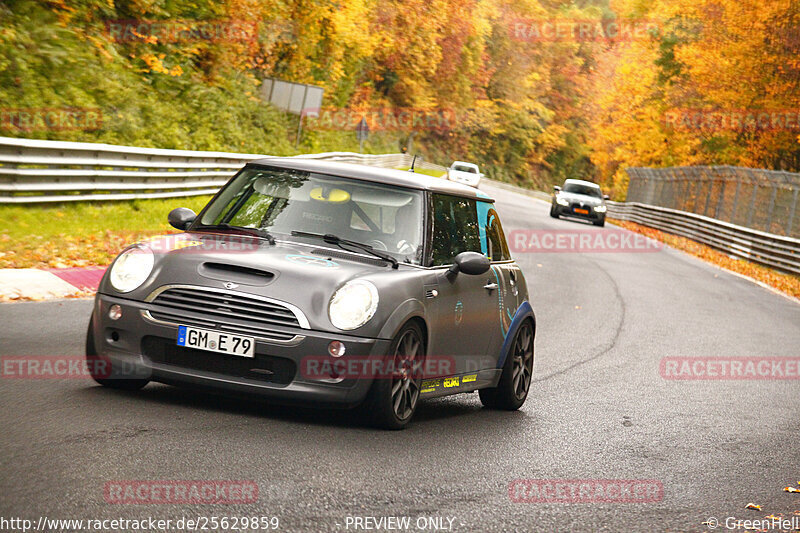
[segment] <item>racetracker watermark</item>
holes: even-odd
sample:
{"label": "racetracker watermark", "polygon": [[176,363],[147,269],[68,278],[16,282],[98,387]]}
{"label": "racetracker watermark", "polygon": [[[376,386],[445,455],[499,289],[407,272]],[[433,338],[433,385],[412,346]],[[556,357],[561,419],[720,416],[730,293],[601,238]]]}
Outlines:
{"label": "racetracker watermark", "polygon": [[243,42],[257,40],[259,28],[258,23],[231,19],[219,20],[189,20],[185,19],[153,20],[131,20],[107,20],[105,29],[107,36],[117,42],[143,42],[157,44],[206,41],[211,42]]}
{"label": "racetracker watermark", "polygon": [[221,234],[216,234],[212,236],[197,234],[190,235],[186,234],[174,234],[176,235],[157,236],[140,243],[156,254],[164,254],[179,250],[183,253],[193,253],[206,254],[210,252],[223,254],[228,253],[251,253],[259,251],[265,240],[255,235]]}
{"label": "racetracker watermark", "polygon": [[665,357],[660,361],[659,372],[662,378],[671,380],[800,380],[800,356],[791,357]]}
{"label": "racetracker watermark", "polygon": [[259,491],[258,486],[254,481],[198,480],[119,480],[106,482],[103,489],[105,501],[110,504],[240,504],[255,503],[258,499]]}
{"label": "racetracker watermark", "polygon": [[666,128],[678,131],[730,131],[734,132],[757,131],[800,131],[800,109],[769,109],[765,110],[747,109],[725,110],[674,109],[664,113],[663,122]]}
{"label": "racetracker watermark", "polygon": [[559,18],[551,19],[513,19],[510,23],[510,32],[513,39],[520,42],[538,43],[543,42],[601,42],[606,43],[618,41],[631,41],[648,39],[658,31],[661,25],[658,21],[650,19],[614,19],[602,20]]}
{"label": "racetracker watermark", "polygon": [[554,230],[542,229],[540,230],[513,230],[509,233],[512,252],[517,253],[645,253],[661,251],[664,247],[663,243],[632,232],[612,229],[596,230]]}
{"label": "racetracker watermark", "polygon": [[476,372],[483,368],[487,368],[488,360],[479,356],[467,356],[459,358],[464,368],[457,370],[455,357],[449,356],[428,356],[422,360],[412,360],[400,358],[387,360],[383,358],[379,358],[364,356],[346,356],[342,357],[326,356],[307,356],[302,359],[300,365],[300,374],[304,379],[313,380],[345,379],[393,379],[401,376],[415,379],[422,378],[433,378],[452,375],[464,372]]}
{"label": "racetracker watermark", "polygon": [[32,107],[30,108],[0,108],[0,131],[21,132],[48,131],[88,131],[102,129],[103,119],[102,111],[98,108],[70,107]]}
{"label": "racetracker watermark", "polygon": [[4,379],[85,379],[93,377],[110,378],[117,368],[112,368],[112,363],[108,358],[98,357],[88,359],[84,356],[27,356],[0,356],[0,376]]}
{"label": "racetracker watermark", "polygon": [[509,497],[513,503],[654,503],[663,500],[663,486],[660,481],[651,479],[634,480],[628,479],[518,479],[511,482],[508,487]]}
{"label": "racetracker watermark", "polygon": [[456,112],[451,109],[430,109],[403,107],[391,108],[380,108],[354,109],[323,108],[319,110],[307,110],[303,113],[310,116],[319,115],[314,118],[309,118],[308,127],[318,130],[343,131],[355,131],[359,124],[364,120],[370,132],[379,131],[395,131],[424,130],[442,132],[454,129],[458,123]]}
{"label": "racetracker watermark", "polygon": [[[42,356],[25,355],[21,356],[0,356],[0,379],[109,379],[113,380],[132,379],[149,379],[151,372],[150,368],[122,360],[112,360],[105,356],[100,355],[88,357],[84,356],[52,355]],[[111,332],[110,338],[114,339],[115,332]]]}
{"label": "racetracker watermark", "polygon": [[173,531],[230,531],[237,532],[267,530],[277,530],[280,525],[280,520],[277,516],[261,515],[250,516],[246,515],[212,516],[193,515],[164,519],[150,516],[135,518],[93,518],[79,519],[71,518],[65,519],[40,516],[35,520],[18,517],[0,517],[0,531],[38,531],[42,532],[51,531],[95,531],[99,532],[116,531],[138,532]]}

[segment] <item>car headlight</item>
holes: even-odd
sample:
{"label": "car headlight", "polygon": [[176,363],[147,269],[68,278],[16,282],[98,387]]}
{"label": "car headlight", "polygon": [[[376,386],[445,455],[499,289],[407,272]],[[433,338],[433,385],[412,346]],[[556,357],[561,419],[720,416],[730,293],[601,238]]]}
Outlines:
{"label": "car headlight", "polygon": [[368,322],[374,316],[379,300],[378,291],[372,283],[364,280],[355,280],[347,283],[335,292],[329,303],[329,316],[332,324],[336,327],[343,330],[350,330],[358,328]]}
{"label": "car headlight", "polygon": [[607,208],[605,205],[599,205],[594,207],[595,212],[602,213],[606,212]]}
{"label": "car headlight", "polygon": [[559,197],[558,198],[557,196],[556,201],[559,205],[566,206],[570,205],[569,204],[569,202],[567,199]]}
{"label": "car headlight", "polygon": [[153,253],[149,248],[142,246],[134,246],[121,253],[112,266],[109,278],[112,287],[119,292],[125,293],[132,291],[142,285],[151,274],[154,264],[154,257]]}

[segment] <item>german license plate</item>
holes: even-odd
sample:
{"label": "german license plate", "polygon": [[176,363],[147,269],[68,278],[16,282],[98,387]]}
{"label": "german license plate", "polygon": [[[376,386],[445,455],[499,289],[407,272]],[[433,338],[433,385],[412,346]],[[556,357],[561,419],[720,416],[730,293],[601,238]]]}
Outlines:
{"label": "german license plate", "polygon": [[588,215],[589,211],[587,209],[575,208],[574,207],[574,212],[577,213],[581,214]]}
{"label": "german license plate", "polygon": [[186,326],[180,325],[178,331],[177,345],[187,347],[245,357],[254,357],[255,340],[250,337],[236,335]]}

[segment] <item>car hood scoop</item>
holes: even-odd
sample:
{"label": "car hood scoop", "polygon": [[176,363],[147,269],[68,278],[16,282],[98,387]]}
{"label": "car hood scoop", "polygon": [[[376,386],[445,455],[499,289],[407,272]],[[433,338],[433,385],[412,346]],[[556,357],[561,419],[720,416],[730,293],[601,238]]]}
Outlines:
{"label": "car hood scoop", "polygon": [[[378,284],[378,278],[389,277],[401,283],[404,278],[420,275],[416,269],[391,270],[381,260],[324,247],[279,240],[274,246],[264,239],[254,239],[246,242],[240,237],[202,232],[191,232],[170,236],[165,244],[162,239],[145,243],[154,250],[155,262],[151,275],[143,285],[124,296],[131,301],[153,302],[157,294],[169,290],[223,292],[241,297],[260,297],[296,307],[308,320],[308,329],[326,331],[333,328],[328,316],[328,304],[333,294],[347,282],[356,279],[367,279]],[[99,288],[101,294],[121,295],[110,285],[108,273],[103,279]],[[209,312],[214,310],[213,304],[209,302]]]}
{"label": "car hood scoop", "polygon": [[255,286],[263,286],[268,284],[275,278],[275,274],[268,271],[241,265],[219,262],[204,262],[199,264],[197,269],[199,274],[206,278],[222,281]]}

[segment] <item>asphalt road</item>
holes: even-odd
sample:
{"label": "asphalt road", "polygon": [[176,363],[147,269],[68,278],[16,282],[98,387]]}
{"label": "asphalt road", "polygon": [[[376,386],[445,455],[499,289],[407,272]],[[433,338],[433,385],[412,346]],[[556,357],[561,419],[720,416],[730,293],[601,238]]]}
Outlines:
{"label": "asphalt road", "polygon": [[[516,255],[525,271],[538,321],[534,383],[525,408],[513,414],[482,409],[476,393],[423,402],[413,425],[401,433],[365,429],[348,413],[276,407],[248,400],[224,399],[153,383],[135,394],[108,390],[84,380],[0,380],[0,518],[178,518],[182,516],[279,516],[281,531],[347,531],[347,516],[448,517],[455,531],[708,531],[702,523],[714,516],[724,524],[726,518],[757,519],[773,513],[789,517],[800,508],[800,495],[781,491],[800,480],[800,380],[665,380],[658,374],[661,358],[680,356],[800,356],[800,305],[672,249],[651,253],[544,253]],[[0,352],[4,355],[81,354],[91,303],[85,300],[0,305]],[[108,480],[148,480],[237,479],[257,481],[260,493],[258,503],[245,505],[111,505],[104,502],[103,487]],[[509,483],[516,479],[653,479],[663,483],[663,500],[653,503],[514,503],[509,496]],[[483,187],[496,197],[505,229],[599,229],[582,223],[548,218],[546,203],[487,186]],[[760,504],[763,511],[745,510],[749,502]]]}

